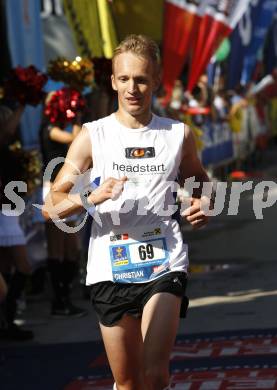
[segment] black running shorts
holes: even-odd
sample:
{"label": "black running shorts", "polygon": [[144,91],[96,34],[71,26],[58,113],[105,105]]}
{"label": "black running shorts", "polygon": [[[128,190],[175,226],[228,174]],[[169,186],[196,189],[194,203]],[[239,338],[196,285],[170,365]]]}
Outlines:
{"label": "black running shorts", "polygon": [[180,317],[185,317],[188,305],[188,299],[185,295],[187,280],[187,275],[183,272],[171,272],[153,281],[144,283],[116,283],[109,281],[100,282],[91,286],[91,296],[93,308],[94,308],[98,317],[100,323],[106,326],[113,326],[126,314],[137,317],[141,317],[144,306],[147,302],[154,294],[164,292],[172,294],[183,298],[180,313]]}

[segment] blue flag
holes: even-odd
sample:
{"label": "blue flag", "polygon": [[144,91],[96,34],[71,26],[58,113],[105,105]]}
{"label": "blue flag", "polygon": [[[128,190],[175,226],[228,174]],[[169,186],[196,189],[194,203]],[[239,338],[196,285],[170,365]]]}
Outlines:
{"label": "blue flag", "polygon": [[257,0],[252,2],[248,9],[238,24],[231,36],[231,53],[229,58],[228,75],[228,88],[234,88],[238,83],[245,84],[250,81],[256,64],[258,51],[260,50],[265,40],[267,32],[273,20],[274,13],[277,9],[277,0]]}
{"label": "blue flag", "polygon": [[[11,56],[12,66],[15,67],[19,65],[24,67],[32,64],[36,66],[39,70],[43,70],[44,66],[44,58],[40,11],[40,1],[34,0],[25,1],[17,0],[10,0],[5,2],[7,23],[8,44]],[[25,147],[29,147],[36,146],[38,142],[38,135],[41,119],[41,107],[35,107],[27,106],[23,115],[21,122],[22,141]]]}
{"label": "blue flag", "polygon": [[265,41],[268,29],[272,22],[274,14],[277,8],[277,0],[260,0],[255,8],[253,6],[254,21],[251,40],[250,44],[247,46],[246,51],[244,58],[241,79],[241,83],[245,84],[250,81],[257,61],[257,56],[258,52],[263,45]]}
{"label": "blue flag", "polygon": [[265,69],[265,73],[268,74],[272,73],[273,69],[277,66],[277,13],[275,13],[273,21],[267,35],[266,43],[265,43],[263,55],[263,61]]}

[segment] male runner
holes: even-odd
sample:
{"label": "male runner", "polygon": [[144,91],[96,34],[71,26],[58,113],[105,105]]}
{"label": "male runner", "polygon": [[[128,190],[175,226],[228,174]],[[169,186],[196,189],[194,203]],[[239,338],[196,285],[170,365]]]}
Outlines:
{"label": "male runner", "polygon": [[[114,390],[156,390],[169,389],[169,360],[178,327],[182,300],[185,296],[188,262],[187,246],[183,242],[179,225],[173,214],[174,196],[174,182],[178,176],[182,183],[186,178],[194,176],[197,182],[210,181],[198,158],[193,136],[189,128],[180,122],[154,115],[151,111],[152,95],[160,83],[159,54],[157,45],[147,37],[132,35],[124,40],[114,52],[113,62],[112,87],[118,94],[118,110],[109,116],[94,122],[84,124],[83,129],[70,147],[66,161],[58,175],[45,205],[44,214],[48,219],[54,211],[61,217],[83,210],[82,195],[69,193],[72,187],[71,176],[92,168],[93,177],[100,177],[100,186],[87,196],[87,204],[96,206],[94,221],[92,227],[87,269],[87,284],[91,286],[93,306],[98,316],[103,339],[115,383]],[[194,228],[205,225],[208,219],[200,209],[200,193],[196,190],[189,206],[183,215]],[[65,211],[59,211],[60,201],[67,201],[69,206]]]}

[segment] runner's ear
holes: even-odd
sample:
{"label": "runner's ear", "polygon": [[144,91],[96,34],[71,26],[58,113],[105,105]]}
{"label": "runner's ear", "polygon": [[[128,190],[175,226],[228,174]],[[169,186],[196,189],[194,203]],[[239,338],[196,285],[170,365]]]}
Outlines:
{"label": "runner's ear", "polygon": [[112,73],[111,77],[111,81],[112,87],[113,90],[117,91],[117,87],[116,87],[114,75]]}

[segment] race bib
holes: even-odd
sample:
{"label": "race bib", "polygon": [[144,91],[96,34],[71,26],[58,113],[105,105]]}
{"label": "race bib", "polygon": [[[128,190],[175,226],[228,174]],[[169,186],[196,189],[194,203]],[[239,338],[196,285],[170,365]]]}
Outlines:
{"label": "race bib", "polygon": [[120,233],[113,235],[111,235],[110,240],[115,242],[109,249],[114,282],[126,283],[145,282],[150,280],[165,272],[169,269],[167,244],[165,235],[163,236],[161,229],[158,227],[141,233],[139,238],[133,236],[128,233]]}

